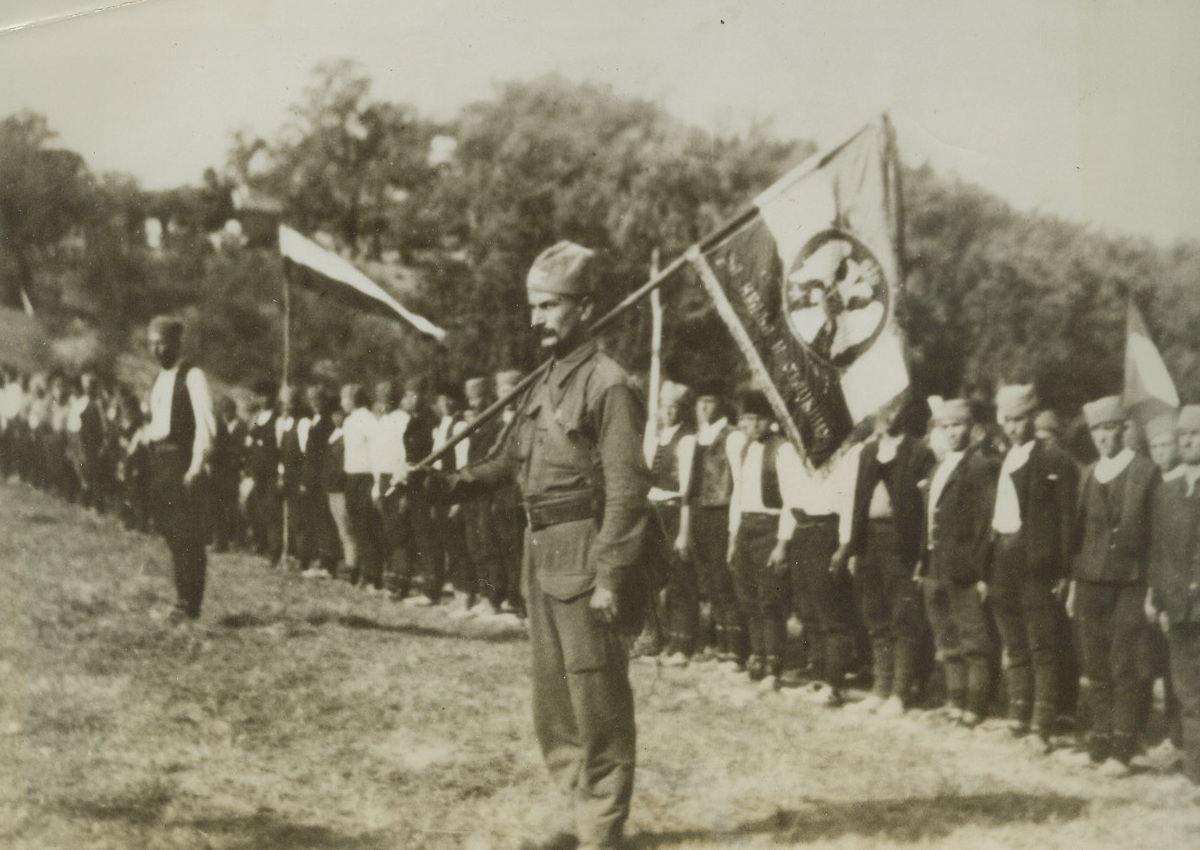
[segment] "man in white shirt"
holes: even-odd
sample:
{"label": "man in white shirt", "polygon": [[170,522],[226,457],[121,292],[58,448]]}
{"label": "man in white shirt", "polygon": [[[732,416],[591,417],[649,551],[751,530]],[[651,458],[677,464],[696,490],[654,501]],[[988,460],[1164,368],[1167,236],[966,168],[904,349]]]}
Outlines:
{"label": "man in white shirt", "polygon": [[410,416],[403,410],[398,408],[398,394],[392,381],[384,381],[377,384],[375,391],[375,409],[381,413],[370,433],[369,443],[373,477],[372,500],[379,515],[384,547],[378,570],[373,567],[364,577],[367,588],[383,589],[383,574],[385,570],[395,575],[400,572],[395,562],[405,541],[399,515],[401,491],[393,486],[393,478],[403,470],[406,462],[404,439]]}
{"label": "man in white shirt", "polygon": [[373,492],[376,485],[372,452],[372,436],[378,420],[369,408],[370,399],[366,388],[358,384],[343,385],[340,395],[340,404],[345,417],[342,425],[343,461],[345,476],[345,504],[349,531],[355,545],[345,553],[350,584],[357,585],[363,581],[363,575],[374,575],[379,572],[384,552],[383,531],[379,514],[373,503]]}
{"label": "man in white shirt", "polygon": [[853,521],[855,479],[861,447],[857,446],[848,452],[829,460],[826,469],[812,470],[796,456],[781,473],[785,505],[791,517],[790,545],[785,553],[790,565],[793,608],[802,625],[810,662],[809,679],[829,686],[815,691],[821,703],[832,708],[842,705],[845,680],[855,656],[855,633],[858,623],[855,607],[852,578],[847,568]]}
{"label": "man in white shirt", "polygon": [[795,520],[784,492],[791,489],[788,481],[801,474],[802,464],[793,446],[770,429],[776,418],[764,394],[756,390],[743,395],[740,422],[748,440],[733,466],[733,486],[729,515],[730,545],[728,555],[738,601],[747,624],[749,647],[746,669],[751,680],[758,681],[770,676],[775,683],[782,670],[786,642],[786,624],[790,602],[788,545],[795,530]]}
{"label": "man in white shirt", "polygon": [[160,315],[151,322],[148,337],[149,347],[162,368],[152,387],[150,398],[150,420],[145,432],[149,448],[152,503],[156,512],[156,526],[166,541],[172,556],[177,602],[171,614],[171,622],[199,618],[205,587],[207,561],[205,548],[207,540],[206,503],[202,492],[204,467],[213,443],[215,420],[207,382],[202,371],[181,360],[183,324],[177,319]]}

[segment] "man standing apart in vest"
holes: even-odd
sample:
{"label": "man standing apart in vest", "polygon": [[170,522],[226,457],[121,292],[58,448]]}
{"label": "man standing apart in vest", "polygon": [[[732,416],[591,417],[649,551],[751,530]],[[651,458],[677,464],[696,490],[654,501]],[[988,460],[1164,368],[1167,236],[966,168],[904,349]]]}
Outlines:
{"label": "man standing apart in vest", "polygon": [[171,622],[198,619],[204,594],[207,562],[205,546],[207,538],[206,507],[201,491],[204,467],[212,446],[216,427],[208,384],[202,371],[181,360],[183,324],[179,319],[162,316],[154,318],[149,326],[148,343],[161,368],[150,393],[150,421],[145,433],[150,452],[150,484],[157,528],[165,539],[171,553],[177,601],[170,617]]}
{"label": "man standing apart in vest", "polygon": [[1060,450],[1034,440],[1034,417],[1039,405],[1033,385],[1003,386],[996,396],[997,416],[1010,446],[1000,469],[991,525],[991,555],[986,576],[994,616],[1004,649],[1009,718],[1014,736],[1023,737],[1032,731],[1037,748],[1047,751],[1058,704],[1058,654],[1070,652],[1070,646],[1060,646],[1054,610],[1065,588],[1072,550],[1078,473],[1072,459]]}
{"label": "man standing apart in vest", "polygon": [[1136,751],[1140,706],[1138,655],[1146,625],[1143,612],[1150,541],[1151,502],[1161,477],[1153,463],[1124,444],[1123,435],[1127,416],[1119,398],[1111,395],[1084,405],[1083,412],[1100,458],[1082,476],[1078,512],[1077,547],[1066,611],[1079,623],[1084,671],[1089,681],[1092,728],[1088,751],[1091,763],[1100,766],[1105,775],[1117,777],[1129,774],[1129,763]]}
{"label": "man standing apart in vest", "polygon": [[1173,686],[1182,709],[1182,740],[1184,772],[1193,784],[1200,785],[1200,492],[1197,487],[1200,477],[1200,405],[1188,405],[1181,409],[1176,427],[1182,473],[1158,487],[1154,500],[1151,531],[1150,589],[1146,604],[1148,614],[1154,615],[1168,638]]}
{"label": "man standing apart in vest", "polygon": [[635,609],[640,576],[635,574],[646,528],[649,473],[642,454],[643,406],[621,368],[585,339],[594,308],[590,250],[564,240],[538,255],[526,280],[533,329],[552,358],[549,370],[524,396],[514,423],[490,458],[453,474],[437,473],[432,484],[449,483],[452,500],[517,481],[527,513],[522,576],[532,648],[533,708],[537,736],[547,767],[563,795],[547,834],[523,845],[532,848],[611,848],[620,846],[632,794],[636,750],[633,701],[623,636],[636,634]]}

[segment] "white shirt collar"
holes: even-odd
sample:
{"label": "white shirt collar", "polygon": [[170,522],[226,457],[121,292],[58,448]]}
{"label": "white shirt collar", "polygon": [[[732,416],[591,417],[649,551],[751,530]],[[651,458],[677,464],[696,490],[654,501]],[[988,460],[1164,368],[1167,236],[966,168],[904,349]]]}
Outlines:
{"label": "white shirt collar", "polygon": [[1127,447],[1114,456],[1102,458],[1095,465],[1094,474],[1097,481],[1103,485],[1120,475],[1135,457],[1135,453]]}
{"label": "white shirt collar", "polygon": [[699,427],[697,435],[697,442],[701,445],[707,446],[712,444],[720,432],[728,426],[728,420],[725,416],[716,421]]}

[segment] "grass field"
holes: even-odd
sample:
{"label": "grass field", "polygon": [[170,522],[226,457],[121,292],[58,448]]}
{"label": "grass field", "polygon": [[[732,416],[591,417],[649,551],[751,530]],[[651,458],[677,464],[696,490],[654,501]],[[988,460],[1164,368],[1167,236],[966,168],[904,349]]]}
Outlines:
{"label": "grass field", "polygon": [[[163,544],[14,484],[0,487],[0,848],[208,848],[220,850],[427,848],[506,848],[538,825],[548,788],[530,728],[527,648],[522,633],[448,621],[439,612],[408,609],[337,583],[308,581],[270,570],[257,558],[214,555],[205,614],[195,627],[170,627],[164,618],[173,598]],[[1001,732],[941,728],[916,715],[893,723],[817,708],[780,693],[765,693],[706,664],[674,671],[634,665],[641,758],[630,830],[633,848],[747,848],[799,843],[815,847],[1200,848],[1198,793],[1179,776],[1148,772],[1112,781],[1031,753]]]}

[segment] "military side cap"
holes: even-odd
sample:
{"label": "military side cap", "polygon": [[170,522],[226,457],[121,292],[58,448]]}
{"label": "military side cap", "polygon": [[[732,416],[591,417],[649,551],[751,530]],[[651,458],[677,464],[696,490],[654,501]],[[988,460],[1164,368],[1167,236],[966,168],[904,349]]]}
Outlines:
{"label": "military side cap", "polygon": [[153,318],[149,324],[149,331],[158,335],[162,338],[169,338],[173,337],[177,339],[182,336],[183,328],[183,321],[176,317],[163,315],[160,315]]}
{"label": "military side cap", "polygon": [[1047,409],[1039,412],[1035,418],[1034,423],[1035,430],[1042,431],[1050,431],[1056,434],[1060,434],[1062,430],[1062,425],[1059,415],[1053,410]]}
{"label": "military side cap", "polygon": [[502,396],[507,394],[516,388],[525,376],[522,371],[514,369],[500,371],[495,375],[496,389],[497,394]]}
{"label": "military side cap", "polygon": [[695,395],[699,398],[708,397],[721,399],[725,397],[727,391],[725,383],[718,378],[711,378],[696,382],[694,389]]}
{"label": "military side cap", "polygon": [[680,383],[669,381],[664,381],[661,386],[659,391],[660,401],[665,404],[678,405],[686,405],[690,403],[691,399],[691,390],[685,385]]}
{"label": "military side cap", "polygon": [[1167,435],[1174,435],[1177,426],[1178,414],[1174,411],[1162,414],[1152,419],[1146,424],[1144,429],[1146,438],[1148,442],[1152,442],[1158,438]]}
{"label": "military side cap", "polygon": [[592,294],[592,284],[588,266],[595,252],[569,241],[563,240],[545,250],[536,258],[529,271],[526,283],[528,290],[560,295],[583,296]]}
{"label": "military side cap", "polygon": [[479,397],[485,395],[489,392],[489,379],[482,377],[473,377],[467,379],[464,383],[464,392],[467,397]]}
{"label": "military side cap", "polygon": [[1179,411],[1178,418],[1175,427],[1177,431],[1200,431],[1200,405],[1186,405]]}
{"label": "military side cap", "polygon": [[931,420],[936,424],[963,423],[971,422],[973,418],[969,402],[965,399],[945,399],[940,396],[930,396],[927,400],[931,413]]}
{"label": "military side cap", "polygon": [[741,395],[740,404],[742,415],[751,415],[774,420],[775,414],[764,392],[757,390],[747,390]]}
{"label": "military side cap", "polygon": [[1083,413],[1089,429],[1108,424],[1124,422],[1127,417],[1123,406],[1120,397],[1115,395],[1101,398],[1083,405]]}
{"label": "military side cap", "polygon": [[1035,388],[1031,385],[1008,385],[1000,388],[996,396],[997,418],[1002,421],[1007,418],[1016,419],[1033,413],[1037,409],[1038,403]]}

